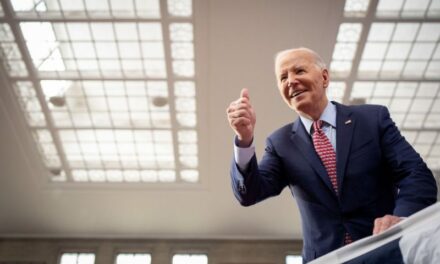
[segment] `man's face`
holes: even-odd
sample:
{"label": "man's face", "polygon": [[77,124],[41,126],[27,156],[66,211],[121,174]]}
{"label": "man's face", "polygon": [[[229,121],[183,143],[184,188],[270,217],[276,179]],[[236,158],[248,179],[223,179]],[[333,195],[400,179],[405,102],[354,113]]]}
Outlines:
{"label": "man's face", "polygon": [[325,106],[327,102],[326,91],[329,81],[328,71],[325,69],[321,69],[315,62],[314,56],[309,52],[302,50],[295,50],[281,55],[276,62],[276,70],[277,82],[280,93],[285,102],[293,109],[300,114],[308,116],[313,116],[317,110]]}

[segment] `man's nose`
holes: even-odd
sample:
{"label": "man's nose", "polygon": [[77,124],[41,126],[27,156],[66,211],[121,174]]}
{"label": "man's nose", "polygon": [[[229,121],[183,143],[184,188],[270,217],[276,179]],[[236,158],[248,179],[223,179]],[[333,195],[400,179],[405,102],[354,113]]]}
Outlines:
{"label": "man's nose", "polygon": [[289,77],[287,85],[289,87],[293,87],[298,84],[298,80],[296,78],[290,77]]}

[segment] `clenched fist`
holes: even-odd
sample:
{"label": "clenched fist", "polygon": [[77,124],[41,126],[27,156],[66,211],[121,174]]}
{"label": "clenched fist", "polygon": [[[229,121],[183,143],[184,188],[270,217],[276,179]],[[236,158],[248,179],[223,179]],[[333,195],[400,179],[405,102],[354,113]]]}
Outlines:
{"label": "clenched fist", "polygon": [[242,89],[240,94],[240,98],[232,102],[227,109],[227,114],[229,123],[231,127],[234,131],[237,136],[239,147],[247,147],[251,145],[256,121],[256,117],[255,112],[250,104],[249,93],[247,88]]}

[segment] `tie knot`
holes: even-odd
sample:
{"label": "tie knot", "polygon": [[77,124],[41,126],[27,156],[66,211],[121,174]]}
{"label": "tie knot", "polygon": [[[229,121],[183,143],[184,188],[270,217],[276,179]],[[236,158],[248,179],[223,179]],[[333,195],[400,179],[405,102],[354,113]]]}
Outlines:
{"label": "tie knot", "polygon": [[318,132],[319,130],[320,132],[323,124],[323,121],[322,120],[318,120],[313,122],[313,127],[314,131]]}

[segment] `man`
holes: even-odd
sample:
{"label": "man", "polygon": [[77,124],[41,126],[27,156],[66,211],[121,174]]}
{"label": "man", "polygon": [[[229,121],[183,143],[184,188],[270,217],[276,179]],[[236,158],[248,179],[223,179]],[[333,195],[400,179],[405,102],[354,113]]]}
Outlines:
{"label": "man", "polygon": [[275,71],[280,94],[289,107],[300,116],[296,121],[277,130],[267,138],[265,152],[259,164],[255,155],[253,140],[256,117],[249,98],[249,91],[243,88],[239,99],[231,103],[227,110],[228,119],[231,127],[235,133],[235,157],[231,169],[232,185],[235,196],[243,206],[249,206],[269,197],[277,195],[288,185],[295,197],[301,214],[304,240],[303,257],[306,262],[314,259],[355,240],[382,232],[406,217],[436,202],[437,189],[434,177],[419,155],[402,136],[392,120],[386,107],[375,105],[347,106],[327,101],[326,90],[329,84],[329,74],[324,62],[314,51],[304,48],[283,51],[277,54],[275,62]]}

